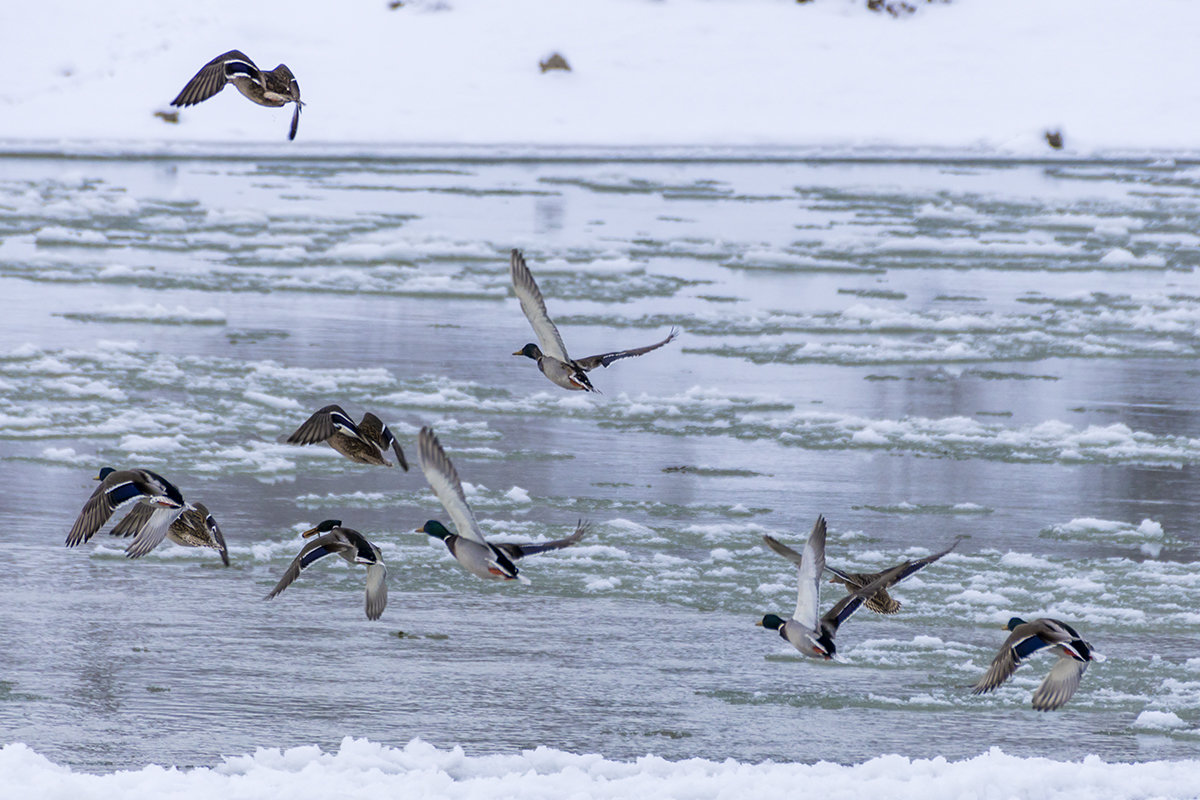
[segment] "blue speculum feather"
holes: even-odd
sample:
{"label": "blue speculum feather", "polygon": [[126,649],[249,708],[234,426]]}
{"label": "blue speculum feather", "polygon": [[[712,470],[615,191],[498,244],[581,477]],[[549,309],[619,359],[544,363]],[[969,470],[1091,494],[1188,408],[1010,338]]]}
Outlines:
{"label": "blue speculum feather", "polygon": [[142,495],[135,485],[131,482],[127,482],[116,486],[108,491],[108,495],[114,507],[115,506]]}
{"label": "blue speculum feather", "polygon": [[312,550],[301,559],[300,565],[302,569],[306,568],[314,562],[327,555],[332,552],[325,546],[320,546]]}
{"label": "blue speculum feather", "polygon": [[225,73],[227,77],[231,77],[239,75],[252,78],[254,77],[254,69],[250,65],[242,61],[233,60],[225,62]]}
{"label": "blue speculum feather", "polygon": [[1024,659],[1036,651],[1048,646],[1047,642],[1037,636],[1032,636],[1015,645],[1014,650],[1019,659]]}

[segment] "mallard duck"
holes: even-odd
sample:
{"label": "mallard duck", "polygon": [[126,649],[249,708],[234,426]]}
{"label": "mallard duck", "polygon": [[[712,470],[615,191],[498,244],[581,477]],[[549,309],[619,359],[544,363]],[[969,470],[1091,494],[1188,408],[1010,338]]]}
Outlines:
{"label": "mallard duck", "polygon": [[791,619],[786,620],[774,614],[768,614],[755,624],[779,631],[779,635],[805,656],[830,660],[836,653],[834,638],[840,626],[881,589],[891,586],[937,559],[933,557],[916,562],[906,562],[883,572],[874,580],[837,601],[829,611],[818,618],[820,581],[825,562],[826,521],[822,515],[815,524],[801,555],[767,534],[762,538],[768,547],[799,567],[799,581],[797,605]]}
{"label": "mallard duck", "polygon": [[548,315],[542,295],[519,250],[513,248],[510,259],[510,276],[519,302],[541,345],[529,343],[511,355],[527,357],[536,361],[541,372],[555,384],[567,389],[596,392],[586,373],[600,366],[607,367],[612,361],[641,355],[664,346],[678,335],[678,330],[673,328],[665,339],[649,346],[591,356],[581,359],[570,359],[558,330]]}
{"label": "mallard duck", "polygon": [[857,591],[886,575],[890,576],[890,581],[884,585],[873,595],[865,600],[864,606],[875,613],[888,615],[897,613],[901,607],[901,603],[890,596],[887,589],[917,571],[938,560],[952,551],[963,537],[959,537],[945,550],[921,559],[911,559],[886,570],[875,573],[849,573],[826,564],[824,568],[835,576],[830,582],[844,585],[851,591]]}
{"label": "mallard duck", "polygon": [[433,431],[423,426],[418,437],[418,452],[420,465],[425,476],[458,532],[454,534],[437,520],[429,520],[418,530],[443,541],[452,555],[468,572],[485,579],[514,579],[529,584],[528,579],[521,575],[513,562],[529,555],[568,547],[579,541],[589,529],[590,523],[580,520],[571,536],[544,543],[490,543],[485,540],[467,501],[455,468],[446,455]]}
{"label": "mallard duck", "polygon": [[278,583],[264,599],[270,600],[282,592],[297,578],[304,569],[325,556],[336,554],[352,564],[367,564],[365,614],[370,621],[379,619],[387,605],[386,569],[379,548],[355,530],[342,527],[341,520],[326,520],[301,534],[306,537],[322,534],[317,538],[305,544],[301,551],[291,563]]}
{"label": "mallard duck", "polygon": [[399,443],[388,427],[376,416],[369,412],[364,414],[360,423],[356,426],[348,414],[339,405],[333,404],[319,409],[285,440],[288,444],[307,445],[325,441],[335,450],[356,462],[391,467],[392,463],[384,455],[390,446],[400,466],[404,471],[408,471],[408,464]]}
{"label": "mallard duck", "polygon": [[[204,547],[217,550],[225,567],[230,565],[226,543],[216,521],[204,504],[186,502],[182,512],[167,530],[166,538],[179,545],[187,547]],[[127,537],[136,534],[151,517],[154,511],[148,506],[138,504],[133,507],[111,531],[111,535]]]}
{"label": "mallard duck", "polygon": [[125,551],[129,558],[140,557],[154,549],[166,536],[170,527],[184,510],[186,504],[179,489],[159,474],[144,469],[116,470],[110,467],[103,467],[95,479],[101,482],[87,501],[67,537],[66,546],[73,547],[89,540],[108,520],[117,508],[135,500],[146,507],[149,512],[136,528],[136,535]]}
{"label": "mallard duck", "polygon": [[215,58],[203,67],[185,86],[170,105],[184,107],[204,101],[221,91],[227,83],[231,83],[246,97],[256,104],[271,107],[281,107],[289,103],[296,103],[288,136],[289,140],[294,140],[297,132],[299,115],[302,105],[298,83],[290,70],[284,63],[267,72],[261,71],[248,56],[237,50],[231,50]]}
{"label": "mallard duck", "polygon": [[972,688],[972,695],[991,692],[1010,678],[1026,657],[1047,647],[1057,647],[1059,658],[1032,697],[1032,707],[1040,712],[1058,709],[1073,696],[1090,661],[1101,661],[1105,659],[1067,623],[1052,618],[1041,618],[1028,622],[1018,617],[1012,617],[1004,628],[1011,632],[985,674]]}

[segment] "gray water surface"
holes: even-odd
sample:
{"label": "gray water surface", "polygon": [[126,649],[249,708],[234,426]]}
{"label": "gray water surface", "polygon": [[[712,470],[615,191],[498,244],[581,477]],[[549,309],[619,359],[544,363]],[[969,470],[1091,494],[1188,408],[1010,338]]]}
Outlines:
{"label": "gray water surface", "polygon": [[[0,173],[0,467],[5,546],[0,551],[0,735],[80,770],[203,764],[260,747],[331,746],[347,735],[400,745],[415,737],[481,754],[545,745],[621,759],[637,755],[854,762],[883,753],[961,758],[997,745],[1013,755],[1128,760],[1193,757],[1200,738],[1200,490],[1195,479],[1200,457],[1200,171],[1193,165],[943,163],[558,162],[5,158]],[[800,546],[818,513],[829,518],[829,563],[866,571],[941,549],[963,534],[958,550],[897,589],[905,607],[893,618],[859,613],[838,634],[840,663],[809,662],[754,621],[795,607],[795,570],[759,545],[765,532]],[[62,543],[101,466],[153,468],[214,512],[231,547],[229,569],[212,552],[167,545],[134,562],[105,531],[77,550]],[[529,587],[474,579],[416,527],[444,514],[415,466],[417,429],[432,424],[463,478],[484,532],[498,540],[559,538],[585,517],[594,530],[578,547],[528,560]],[[1109,659],[1090,668],[1070,705],[1050,715],[1030,711],[1028,698],[1054,660],[1044,653],[993,696],[971,697],[1013,614],[1068,619]],[[681,337],[657,352],[592,373],[599,395],[562,392],[512,352],[534,338],[508,285],[508,249],[522,247],[573,356],[652,343],[678,325]],[[299,530],[335,517],[380,545],[389,569],[390,605],[379,623],[363,617],[363,572],[337,559],[315,565],[275,601],[262,600],[301,545]],[[327,448],[280,443],[314,409],[331,402],[382,416],[414,462],[410,473],[352,464]]]}

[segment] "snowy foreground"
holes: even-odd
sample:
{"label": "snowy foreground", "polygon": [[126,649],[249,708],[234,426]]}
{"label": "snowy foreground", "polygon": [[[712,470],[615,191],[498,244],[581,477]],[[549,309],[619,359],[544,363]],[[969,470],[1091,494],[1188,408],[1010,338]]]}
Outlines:
{"label": "snowy foreground", "polygon": [[517,755],[466,756],[461,749],[441,750],[416,739],[401,750],[347,737],[336,753],[325,753],[315,746],[286,750],[260,750],[253,755],[229,758],[219,766],[182,771],[155,766],[105,775],[80,774],[54,764],[19,743],[0,748],[0,784],[8,797],[45,798],[237,797],[340,798],[578,798],[686,797],[691,798],[794,798],[798,794],[828,798],[886,797],[890,799],[987,798],[1195,798],[1200,784],[1200,761],[1109,764],[1091,756],[1078,763],[1011,757],[996,749],[965,761],[913,760],[892,754],[858,765],[747,764],[693,759],[674,763],[651,755],[630,763],[542,748]]}
{"label": "snowy foreground", "polygon": [[[954,0],[948,3],[911,0],[918,12],[900,19],[867,10],[861,0],[570,0],[408,0],[392,11],[385,0],[349,4],[310,0],[213,0],[200,4],[159,3],[152,0],[45,1],[11,6],[0,28],[0,68],[13,79],[0,86],[0,147],[8,148],[169,149],[188,143],[275,143],[293,153],[328,145],[414,146],[418,145],[818,147],[852,151],[858,148],[938,148],[990,154],[1051,155],[1043,132],[1061,127],[1067,155],[1150,151],[1194,152],[1200,48],[1194,47],[1200,4],[1185,2],[1130,3],[1126,0]],[[253,106],[231,87],[201,105],[183,110],[178,125],[155,118],[203,63],[230,49],[241,49],[266,70],[284,61],[297,77],[306,103],[295,144],[285,141],[292,110]],[[559,51],[574,70],[542,73],[538,63]]]}

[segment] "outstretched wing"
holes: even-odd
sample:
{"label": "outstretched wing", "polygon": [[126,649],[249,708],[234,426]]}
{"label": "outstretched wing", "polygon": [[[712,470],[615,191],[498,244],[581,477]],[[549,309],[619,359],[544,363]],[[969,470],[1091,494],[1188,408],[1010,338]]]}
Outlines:
{"label": "outstretched wing", "polygon": [[110,532],[111,535],[119,537],[129,537],[135,535],[151,517],[154,510],[151,506],[141,503],[136,503],[125,515]]}
{"label": "outstretched wing", "polygon": [[387,573],[385,565],[381,562],[368,565],[366,579],[365,602],[366,615],[369,620],[378,620],[387,606],[387,588],[386,579]]}
{"label": "outstretched wing", "polygon": [[643,347],[591,356],[574,361],[584,370],[589,371],[600,366],[606,367],[612,362],[620,359],[638,356],[662,347],[678,336],[678,329],[673,327],[668,336],[660,342]]}
{"label": "outstretched wing", "polygon": [[272,599],[283,591],[293,582],[297,579],[303,570],[320,559],[329,555],[338,554],[355,549],[336,532],[329,532],[306,544],[299,554],[295,557],[277,584],[264,599]]}
{"label": "outstretched wing", "polygon": [[122,472],[110,474],[94,491],[85,504],[66,539],[66,546],[73,547],[87,541],[104,525],[118,507],[143,496],[143,491],[134,480],[134,472]]}
{"label": "outstretched wing", "polygon": [[1073,696],[1079,685],[1082,677],[1087,668],[1088,662],[1076,659],[1063,653],[1059,658],[1052,669],[1032,696],[1032,706],[1035,710],[1044,711],[1054,710],[1062,706]]}
{"label": "outstretched wing", "polygon": [[224,566],[229,566],[230,563],[228,553],[227,546],[222,533],[215,519],[204,504],[200,503],[196,503],[194,507],[198,513],[202,516],[204,525],[215,544]]}
{"label": "outstretched wing", "polygon": [[886,614],[896,613],[902,605],[889,595],[887,590],[892,586],[938,560],[953,550],[963,537],[959,537],[945,550],[920,559],[911,559],[886,570],[874,574],[849,573],[827,564],[825,569],[837,576],[852,592],[863,588],[869,584],[883,579],[877,591],[864,601],[867,608],[877,613]]}
{"label": "outstretched wing", "polygon": [[[301,104],[297,100],[290,125],[288,137],[289,141],[294,140],[298,130],[298,125],[301,108]],[[298,98],[298,85],[296,97]]]}
{"label": "outstretched wing", "polygon": [[510,259],[510,275],[517,298],[539,341],[540,347],[543,353],[566,363],[571,363],[558,330],[548,315],[543,298],[521,252],[513,248]]}
{"label": "outstretched wing", "polygon": [[775,552],[797,565],[799,573],[797,605],[792,617],[810,630],[815,630],[818,623],[819,581],[824,565],[824,554],[826,531],[826,523],[823,516],[819,516],[806,543],[803,554],[798,553],[772,537],[764,535],[764,542]]}
{"label": "outstretched wing", "polygon": [[515,561],[524,557],[548,551],[566,548],[578,542],[590,530],[591,522],[580,520],[575,530],[570,536],[544,543],[493,543],[493,547],[503,552],[510,560]]}
{"label": "outstretched wing", "polygon": [[1009,635],[983,677],[972,688],[972,694],[978,694],[992,691],[1009,679],[1026,657],[1052,644],[1040,637],[1032,626],[1027,624],[1019,626]]}
{"label": "outstretched wing", "polygon": [[455,468],[446,455],[432,429],[423,426],[418,437],[418,454],[421,468],[428,482],[450,517],[459,535],[466,539],[488,546],[468,504]]}
{"label": "outstretched wing", "polygon": [[151,551],[164,540],[170,527],[185,509],[181,507],[167,507],[161,506],[153,508],[151,515],[141,526],[132,542],[127,546],[125,552],[128,558],[137,558],[143,556]]}
{"label": "outstretched wing", "polygon": [[877,576],[871,581],[854,589],[847,595],[839,600],[821,618],[822,627],[832,635],[847,620],[865,604],[874,599],[882,592],[886,597],[886,587],[892,584],[891,575],[896,567]]}
{"label": "outstretched wing", "polygon": [[288,437],[286,442],[290,444],[307,445],[326,441],[337,431],[358,438],[363,438],[357,427],[347,413],[339,405],[333,404],[324,407],[315,412]]}
{"label": "outstretched wing", "polygon": [[203,67],[185,86],[170,105],[186,107],[203,101],[213,96],[224,88],[230,77],[241,75],[265,86],[264,79],[261,72],[249,57],[237,50],[232,50],[215,58]]}
{"label": "outstretched wing", "polygon": [[408,471],[408,463],[396,438],[387,426],[374,414],[367,412],[359,424],[358,429],[362,436],[378,446],[385,452],[390,447],[395,455],[400,466],[404,471]]}

